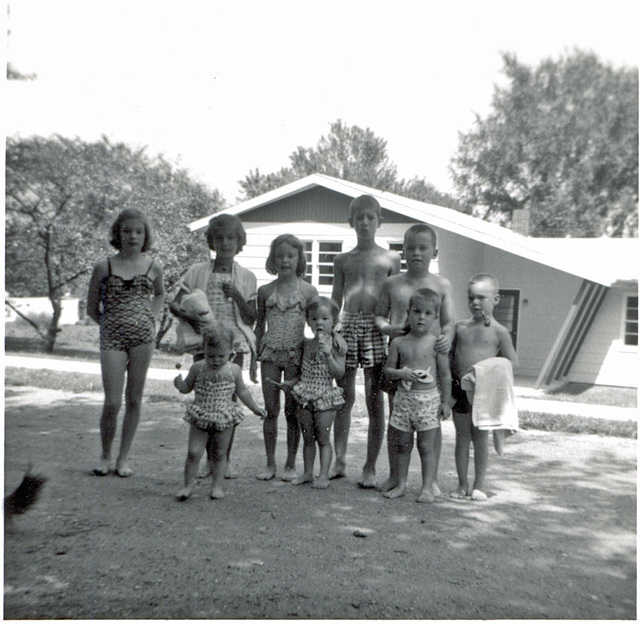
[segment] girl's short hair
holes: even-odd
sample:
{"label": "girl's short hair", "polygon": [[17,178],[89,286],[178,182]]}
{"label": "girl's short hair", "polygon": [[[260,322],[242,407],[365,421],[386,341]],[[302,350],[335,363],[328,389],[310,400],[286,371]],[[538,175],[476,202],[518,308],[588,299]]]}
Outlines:
{"label": "girl's short hair", "polygon": [[337,324],[339,317],[339,305],[331,298],[319,295],[312,298],[307,305],[306,314],[306,319],[308,322],[310,312],[320,307],[327,307],[331,312],[333,319],[333,327]]}
{"label": "girl's short hair", "polygon": [[241,221],[237,216],[228,214],[222,214],[213,217],[209,222],[208,227],[205,234],[208,246],[212,250],[214,250],[213,243],[215,235],[220,231],[225,229],[229,229],[235,232],[237,240],[237,248],[236,253],[240,253],[247,241],[246,233],[244,229]]}
{"label": "girl's short hair", "polygon": [[277,271],[275,265],[275,258],[276,248],[281,244],[287,244],[295,249],[298,253],[298,263],[296,269],[296,275],[300,277],[304,276],[306,272],[306,259],[302,242],[295,236],[291,234],[281,234],[272,241],[269,255],[266,261],[265,267],[267,272],[272,275],[277,275]]}
{"label": "girl's short hair", "polygon": [[139,210],[134,208],[128,208],[121,211],[112,225],[111,230],[111,235],[110,244],[120,251],[122,247],[121,229],[124,222],[128,220],[138,220],[144,225],[145,231],[145,239],[141,251],[145,252],[152,248],[155,238],[151,224],[146,214]]}
{"label": "girl's short hair", "polygon": [[223,322],[214,327],[206,329],[203,333],[203,343],[206,349],[207,346],[213,348],[223,345],[227,346],[231,349],[233,347],[234,335],[233,329]]}

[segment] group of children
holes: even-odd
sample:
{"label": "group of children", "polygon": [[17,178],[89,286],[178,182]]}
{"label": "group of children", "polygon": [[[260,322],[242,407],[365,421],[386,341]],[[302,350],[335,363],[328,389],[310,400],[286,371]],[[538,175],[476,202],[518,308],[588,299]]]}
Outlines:
{"label": "group of children", "polygon": [[[198,474],[198,464],[206,450],[212,481],[211,498],[223,498],[223,479],[229,475],[229,458],[236,426],[244,416],[238,400],[263,419],[266,468],[256,476],[265,481],[276,477],[277,420],[283,391],[287,433],[287,456],[281,478],[297,485],[311,483],[313,488],[327,488],[331,479],[344,477],[352,408],[355,404],[357,367],[364,368],[365,396],[369,420],[367,455],[358,485],[379,488],[388,499],[404,495],[415,431],[422,468],[422,485],[417,501],[430,502],[441,493],[436,480],[442,441],[440,422],[453,412],[456,434],[455,458],[459,484],[452,497],[486,500],[484,481],[488,457],[488,430],[474,425],[471,406],[460,380],[479,363],[499,355],[515,365],[518,361],[508,331],[492,317],[499,298],[497,279],[484,273],[469,281],[468,298],[471,317],[455,323],[450,281],[429,271],[431,260],[437,256],[436,232],[426,224],[412,225],[404,235],[403,255],[408,269],[400,274],[400,255],[377,244],[375,235],[382,222],[381,207],[374,197],[365,194],[351,201],[348,220],[357,237],[357,247],[335,257],[332,298],[319,296],[316,288],[304,280],[306,264],[303,244],[292,234],[279,235],[272,243],[265,267],[276,279],[256,289],[256,277],[233,259],[247,241],[239,218],[222,214],[210,220],[206,238],[215,258],[192,266],[181,280],[169,310],[203,338],[192,351],[194,362],[185,380],[179,374],[173,382],[181,393],[195,392],[195,401],[188,405],[185,417],[190,429],[183,488],[176,494],[179,501],[189,498]],[[136,351],[129,345],[112,347],[101,343],[105,400],[101,425],[103,453],[95,474],[108,473],[115,418],[104,417],[114,411],[110,377],[123,378],[122,366],[112,375],[110,348],[126,352],[116,361],[132,361]],[[89,297],[90,315],[104,326],[109,326],[109,268],[96,268]],[[112,264],[126,277],[144,270],[141,253],[149,241],[122,242]],[[390,412],[387,434],[390,478],[378,485],[375,466],[384,438],[384,392],[388,392]],[[257,405],[241,378],[244,353],[251,354],[250,378],[257,382],[256,360],[260,362],[264,408]],[[204,324],[205,313],[183,306],[188,297],[201,294],[217,322]],[[148,222],[139,214],[120,221],[123,241],[128,239],[123,225],[149,234]],[[152,314],[165,290],[146,284],[146,306]],[[467,477],[470,443],[474,444],[475,478],[471,486]],[[296,474],[295,461],[302,432],[304,472]],[[124,253],[136,258],[131,267],[116,259]],[[320,457],[319,475],[313,475],[317,450]],[[122,460],[119,456],[116,471],[122,477]],[[335,460],[331,442],[332,426],[334,430]],[[305,323],[314,337],[305,338]]]}

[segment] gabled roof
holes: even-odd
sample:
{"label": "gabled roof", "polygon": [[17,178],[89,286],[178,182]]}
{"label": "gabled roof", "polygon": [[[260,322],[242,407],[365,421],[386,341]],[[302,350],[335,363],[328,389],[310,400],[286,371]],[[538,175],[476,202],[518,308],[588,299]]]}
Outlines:
{"label": "gabled roof", "polygon": [[[318,186],[352,197],[368,194],[376,198],[384,209],[390,210],[409,218],[428,223],[438,229],[444,230],[463,236],[544,265],[608,286],[620,280],[637,280],[638,254],[638,239],[538,239],[523,236],[509,229],[451,209],[411,199],[321,174],[313,174],[217,213],[238,215],[263,207],[287,197],[304,192]],[[204,229],[213,215],[192,222],[189,226],[192,231]],[[607,248],[607,254],[602,253]]]}

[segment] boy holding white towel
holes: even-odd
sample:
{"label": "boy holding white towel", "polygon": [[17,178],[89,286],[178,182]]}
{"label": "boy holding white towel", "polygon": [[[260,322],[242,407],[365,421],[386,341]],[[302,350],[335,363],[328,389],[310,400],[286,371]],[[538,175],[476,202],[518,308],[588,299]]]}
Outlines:
{"label": "boy holding white towel", "polygon": [[[475,366],[484,361],[499,355],[509,361],[512,366],[517,366],[518,359],[508,330],[493,318],[493,311],[500,299],[498,280],[492,275],[484,273],[473,276],[468,285],[468,303],[472,316],[456,323],[454,342],[452,349],[452,374],[453,378],[452,397],[457,401],[453,407],[453,415],[456,431],[455,459],[458,476],[458,487],[450,496],[454,498],[463,498],[468,495],[473,500],[487,500],[484,483],[488,463],[489,443],[489,433],[492,429],[504,431],[512,427],[510,423],[504,423],[504,429],[500,427],[501,423],[487,427],[479,426],[478,418],[481,414],[473,414],[472,405],[459,381],[473,371]],[[470,445],[472,441],[474,446],[475,479],[471,488],[467,477]],[[510,367],[502,367],[506,369],[507,381]],[[478,392],[480,388],[477,384],[474,391]],[[498,435],[499,443],[502,438]]]}

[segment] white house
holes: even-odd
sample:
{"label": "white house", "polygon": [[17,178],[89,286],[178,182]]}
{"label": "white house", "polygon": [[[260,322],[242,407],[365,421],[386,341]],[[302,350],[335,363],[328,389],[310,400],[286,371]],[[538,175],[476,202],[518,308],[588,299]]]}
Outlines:
{"label": "white house", "polygon": [[[431,264],[432,270],[447,277],[453,286],[456,317],[467,316],[466,287],[469,277],[478,272],[488,272],[498,276],[501,288],[501,303],[495,315],[511,332],[520,360],[516,375],[535,379],[538,387],[566,381],[605,385],[637,387],[639,374],[638,353],[638,239],[536,239],[523,236],[508,229],[450,209],[414,200],[323,175],[315,174],[222,211],[240,216],[247,232],[248,242],[237,261],[257,275],[259,285],[274,279],[264,270],[270,244],[277,235],[287,232],[298,236],[306,247],[309,268],[307,278],[321,293],[330,294],[333,280],[333,260],[336,254],[356,246],[356,237],[347,220],[349,201],[362,194],[371,194],[381,203],[383,221],[377,237],[380,244],[401,250],[404,231],[413,223],[426,222],[438,232],[438,259]],[[205,231],[211,215],[190,224],[191,231]]]}

